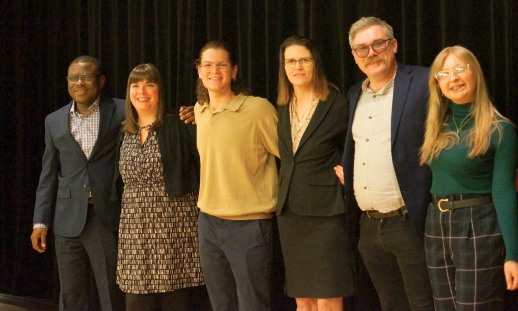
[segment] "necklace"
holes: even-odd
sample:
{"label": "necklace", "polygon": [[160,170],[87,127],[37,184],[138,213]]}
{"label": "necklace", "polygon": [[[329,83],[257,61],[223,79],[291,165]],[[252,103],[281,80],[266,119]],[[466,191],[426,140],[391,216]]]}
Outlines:
{"label": "necklace", "polygon": [[468,115],[462,119],[461,123],[460,124],[460,128],[457,124],[456,119],[455,121],[455,117],[452,113],[452,118],[455,126],[457,135],[458,135],[464,126],[467,125],[469,117],[469,115]]}
{"label": "necklace", "polygon": [[292,111],[294,112],[296,120],[296,121],[300,127],[301,126],[306,122],[310,120],[310,114],[314,107],[315,107],[316,103],[313,97],[311,101],[312,102],[311,106],[303,111],[300,117],[299,116],[297,112],[296,105],[293,105],[292,107]]}
{"label": "necklace", "polygon": [[295,152],[297,149],[301,139],[312,117],[314,111],[318,102],[318,99],[312,98],[311,106],[303,112],[300,118],[299,117],[296,110],[296,98],[295,96],[291,102],[290,109],[291,128],[292,144],[293,151]]}
{"label": "necklace", "polygon": [[137,125],[138,130],[140,131],[144,129],[148,129],[152,127],[154,124],[154,122],[151,123],[143,126],[141,126]]}

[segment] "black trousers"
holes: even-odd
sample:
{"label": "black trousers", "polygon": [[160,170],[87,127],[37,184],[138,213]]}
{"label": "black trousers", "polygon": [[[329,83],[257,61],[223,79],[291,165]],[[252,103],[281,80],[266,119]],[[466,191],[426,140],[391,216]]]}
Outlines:
{"label": "black trousers", "polygon": [[[83,232],[77,237],[72,238],[55,236],[55,244],[61,291],[60,296],[60,310],[65,311],[71,310],[76,311],[83,311],[95,310],[98,305],[102,311],[124,311],[124,295],[115,283],[116,269],[117,244],[116,233],[106,230],[102,225],[91,208]],[[98,301],[90,291],[92,275],[96,285]]]}
{"label": "black trousers", "polygon": [[188,307],[189,305],[189,288],[181,289],[170,292],[162,293],[138,294],[134,294],[126,293],[126,311],[153,311],[157,310],[170,311],[189,311]]}

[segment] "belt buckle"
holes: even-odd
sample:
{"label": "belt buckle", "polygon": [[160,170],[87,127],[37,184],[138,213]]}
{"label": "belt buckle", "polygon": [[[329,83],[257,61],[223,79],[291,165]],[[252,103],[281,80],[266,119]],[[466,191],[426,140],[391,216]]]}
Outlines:
{"label": "belt buckle", "polygon": [[446,209],[441,207],[441,203],[445,202],[449,202],[449,199],[447,198],[445,199],[440,199],[437,204],[438,208],[440,211],[442,213],[450,211],[450,209]]}

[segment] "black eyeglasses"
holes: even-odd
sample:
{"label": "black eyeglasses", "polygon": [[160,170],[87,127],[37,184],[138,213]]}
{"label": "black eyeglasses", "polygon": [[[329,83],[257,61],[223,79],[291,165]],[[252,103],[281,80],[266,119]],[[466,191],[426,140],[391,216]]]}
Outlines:
{"label": "black eyeglasses", "polygon": [[296,59],[285,59],[284,61],[285,65],[295,68],[298,62],[303,67],[307,66],[312,63],[313,59],[314,58],[308,57],[302,57],[304,58]]}
{"label": "black eyeglasses", "polygon": [[100,75],[86,74],[82,74],[80,75],[71,75],[67,77],[68,82],[71,83],[76,83],[80,80],[85,83],[91,83],[95,81],[95,79]]}
{"label": "black eyeglasses", "polygon": [[380,53],[384,52],[387,48],[387,43],[394,39],[380,39],[375,41],[374,41],[372,45],[366,46],[361,46],[354,49],[353,50],[356,54],[358,57],[363,58],[367,57],[369,53],[369,48],[372,48],[374,52],[379,53]]}

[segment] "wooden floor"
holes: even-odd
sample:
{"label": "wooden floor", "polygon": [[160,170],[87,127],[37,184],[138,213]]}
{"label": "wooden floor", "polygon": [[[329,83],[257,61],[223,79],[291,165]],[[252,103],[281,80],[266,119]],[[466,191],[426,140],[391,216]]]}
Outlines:
{"label": "wooden floor", "polygon": [[3,311],[57,311],[58,309],[57,305],[50,301],[32,298],[19,297],[8,295],[0,294],[0,310]]}

